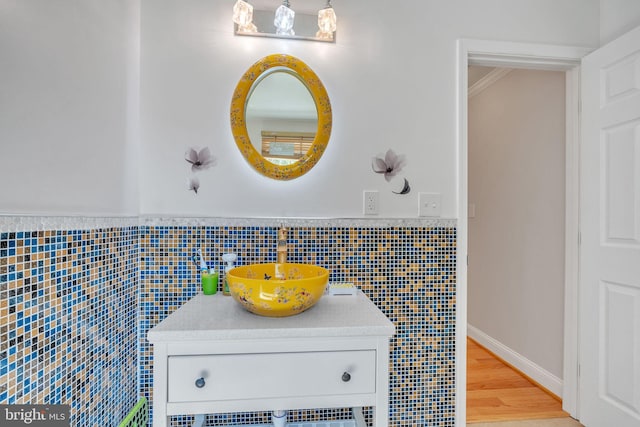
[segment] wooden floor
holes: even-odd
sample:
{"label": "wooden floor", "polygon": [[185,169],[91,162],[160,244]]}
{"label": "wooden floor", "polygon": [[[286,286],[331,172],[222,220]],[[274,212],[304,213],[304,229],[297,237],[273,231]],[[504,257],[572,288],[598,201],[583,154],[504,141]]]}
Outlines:
{"label": "wooden floor", "polygon": [[521,374],[505,364],[472,340],[468,338],[467,363],[467,423],[569,417],[567,413],[561,410],[561,400],[538,387]]}

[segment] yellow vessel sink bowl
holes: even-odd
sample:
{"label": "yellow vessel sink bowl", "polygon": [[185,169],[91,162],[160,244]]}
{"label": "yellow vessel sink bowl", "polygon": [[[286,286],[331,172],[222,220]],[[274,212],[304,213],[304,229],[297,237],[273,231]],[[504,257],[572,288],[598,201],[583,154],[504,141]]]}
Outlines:
{"label": "yellow vessel sink bowl", "polygon": [[230,270],[227,274],[229,289],[233,298],[247,310],[258,315],[270,317],[284,317],[299,314],[316,304],[324,294],[329,274],[327,269],[315,265],[290,263],[278,264],[279,271],[284,274],[285,279],[276,279],[276,263],[265,263],[237,267]]}

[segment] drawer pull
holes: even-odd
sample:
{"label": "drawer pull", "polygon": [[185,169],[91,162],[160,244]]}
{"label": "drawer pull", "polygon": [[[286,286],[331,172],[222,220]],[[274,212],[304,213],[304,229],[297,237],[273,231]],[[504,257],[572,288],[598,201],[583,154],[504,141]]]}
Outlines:
{"label": "drawer pull", "polygon": [[348,372],[344,372],[342,375],[342,381],[345,382],[349,382],[351,378],[351,376]]}
{"label": "drawer pull", "polygon": [[203,388],[205,386],[205,382],[204,378],[200,377],[202,378],[198,378],[195,382],[195,386],[198,388]]}

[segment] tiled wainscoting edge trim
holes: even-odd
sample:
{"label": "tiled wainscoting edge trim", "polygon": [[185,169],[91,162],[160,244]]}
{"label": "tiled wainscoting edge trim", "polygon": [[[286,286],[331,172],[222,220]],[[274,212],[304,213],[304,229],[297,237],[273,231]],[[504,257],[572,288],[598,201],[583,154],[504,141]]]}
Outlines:
{"label": "tiled wainscoting edge trim", "polygon": [[458,224],[456,219],[448,218],[322,218],[235,218],[209,217],[170,217],[148,216],[103,217],[83,216],[32,216],[0,215],[0,231],[10,232],[48,230],[82,230],[106,228],[140,226],[227,226],[240,227],[244,226],[263,227],[276,227],[282,225],[289,227],[346,227],[373,228],[396,227],[454,227]]}

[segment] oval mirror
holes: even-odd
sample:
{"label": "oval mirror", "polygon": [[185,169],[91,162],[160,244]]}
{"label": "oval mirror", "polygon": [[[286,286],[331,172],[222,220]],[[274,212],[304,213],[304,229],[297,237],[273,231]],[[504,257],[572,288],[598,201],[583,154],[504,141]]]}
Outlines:
{"label": "oval mirror", "polygon": [[294,57],[282,53],[265,57],[250,67],[240,80],[233,95],[231,106],[231,126],[235,141],[242,154],[251,166],[260,173],[274,179],[287,180],[299,177],[310,170],[320,159],[329,141],[332,124],[332,114],[329,98],[324,87],[318,77],[305,63]]}

